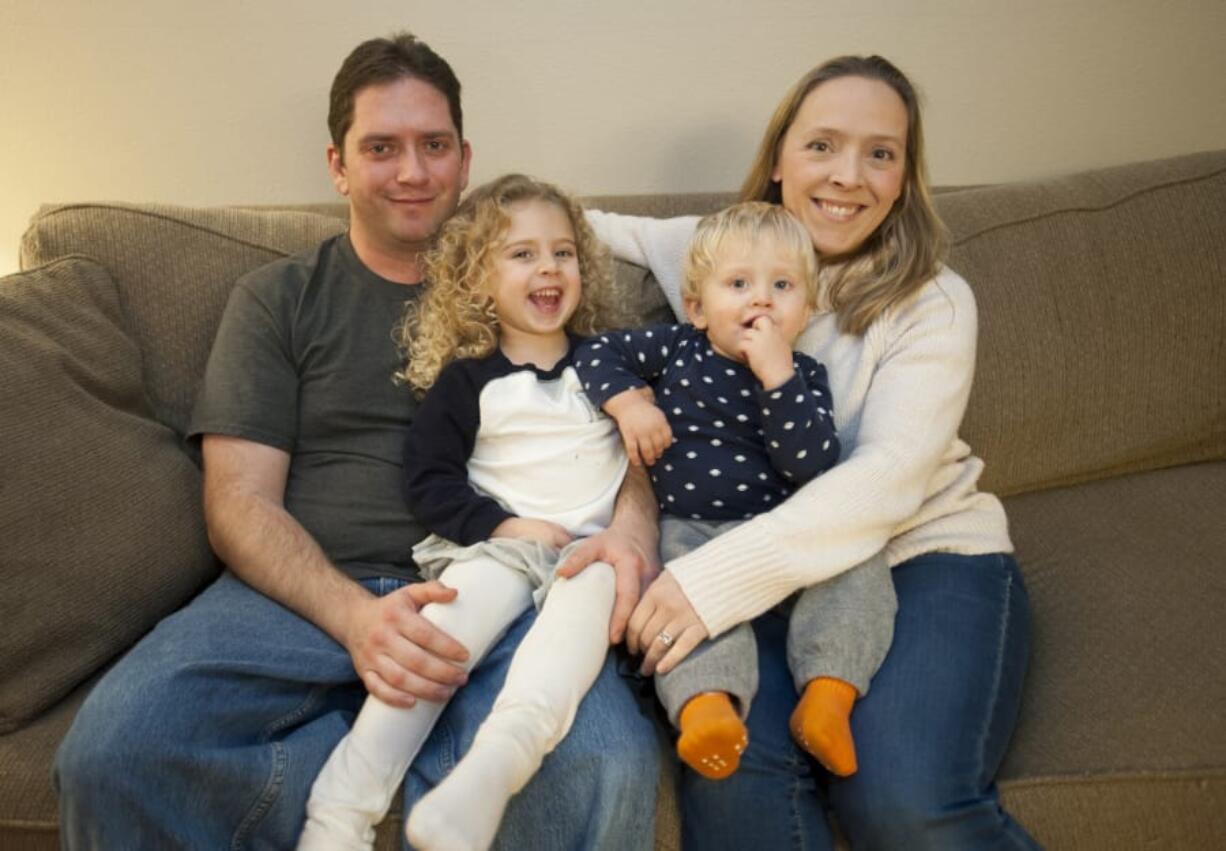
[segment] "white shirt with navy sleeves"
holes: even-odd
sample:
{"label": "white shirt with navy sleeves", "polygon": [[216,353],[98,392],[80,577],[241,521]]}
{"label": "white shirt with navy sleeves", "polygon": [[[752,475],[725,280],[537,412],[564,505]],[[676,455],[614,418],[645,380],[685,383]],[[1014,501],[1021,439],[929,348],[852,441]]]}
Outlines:
{"label": "white shirt with navy sleeves", "polygon": [[502,521],[514,516],[555,521],[576,538],[601,532],[611,520],[615,501],[628,464],[615,423],[586,398],[572,363],[574,340],[570,352],[549,371],[511,363],[499,350],[484,358],[456,360],[446,366],[422,401],[409,432],[405,456],[405,491],[412,512],[432,533],[463,546],[486,540]]}
{"label": "white shirt with navy sleeves", "polygon": [[840,449],[833,421],[830,393],[824,366],[805,354],[793,352],[794,376],[781,386],[767,392],[748,366],[715,353],[704,333],[690,325],[661,325],[645,329],[610,332],[583,342],[575,351],[575,365],[589,398],[598,405],[628,389],[651,385],[676,439],[650,470],[661,512],[684,518],[711,520],[744,519],[775,507],[800,486],[836,464]]}

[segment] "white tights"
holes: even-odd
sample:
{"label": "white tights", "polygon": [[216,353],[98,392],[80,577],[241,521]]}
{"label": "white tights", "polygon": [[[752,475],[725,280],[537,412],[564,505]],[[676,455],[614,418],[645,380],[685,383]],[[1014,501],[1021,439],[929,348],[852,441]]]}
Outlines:
{"label": "white tights", "polygon": [[[569,729],[580,701],[598,675],[607,652],[607,632],[614,594],[613,570],[608,564],[594,563],[572,580],[557,579],[541,612],[515,653],[503,688],[470,751],[447,778],[415,807],[407,825],[410,839],[419,849],[485,848],[491,843],[507,801],[523,786]],[[407,769],[431,731],[445,704],[420,700],[410,709],[393,708],[372,696],[367,699],[350,733],[338,743],[312,787],[299,850],[372,849],[375,825],[383,819]],[[454,602],[423,606],[422,615],[461,642],[470,652],[467,668],[475,667],[516,618],[531,605],[531,585],[524,575],[488,557],[450,564],[439,579],[459,592]]]}

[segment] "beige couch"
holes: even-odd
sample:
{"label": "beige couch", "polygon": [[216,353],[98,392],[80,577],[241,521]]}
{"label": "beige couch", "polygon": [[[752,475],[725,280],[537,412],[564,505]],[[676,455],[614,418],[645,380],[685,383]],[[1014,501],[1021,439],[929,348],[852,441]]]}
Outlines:
{"label": "beige couch", "polygon": [[[1004,801],[1041,842],[1052,849],[1226,848],[1226,347],[1226,152],[1213,152],[1029,183],[948,191],[937,202],[955,237],[950,263],[974,285],[982,318],[978,374],[962,434],[988,463],[982,486],[1005,497],[1018,554],[1029,583],[1035,614],[1035,646],[1020,724],[1001,774]],[[40,209],[22,243],[23,273],[0,280],[0,848],[52,848],[57,844],[56,803],[48,780],[52,753],[97,672],[216,574],[200,520],[199,473],[179,443],[216,325],[232,281],[246,270],[313,244],[345,226],[340,205],[295,210],[178,208],[154,205],[74,204]],[[661,214],[712,209],[728,196],[645,196],[598,200],[606,208]],[[675,809],[665,793],[659,846],[676,845]],[[640,282],[644,314],[662,301],[636,269],[620,269]],[[385,847],[394,847],[396,817],[380,834]]]}

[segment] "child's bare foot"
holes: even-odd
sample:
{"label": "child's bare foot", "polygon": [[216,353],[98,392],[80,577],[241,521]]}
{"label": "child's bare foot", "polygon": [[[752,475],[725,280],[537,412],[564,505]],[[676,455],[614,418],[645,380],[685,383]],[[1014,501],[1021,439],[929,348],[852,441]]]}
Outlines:
{"label": "child's bare foot", "polygon": [[710,779],[725,779],[737,770],[741,754],[748,743],[747,731],[728,694],[721,692],[708,692],[695,696],[686,703],[679,716],[680,735],[677,746],[678,756],[696,772]]}
{"label": "child's bare foot", "polygon": [[826,677],[819,677],[810,681],[790,719],[790,729],[794,738],[833,774],[840,776],[849,776],[855,773],[858,767],[853,739],[849,722],[852,707],[858,695],[855,687],[842,680]]}

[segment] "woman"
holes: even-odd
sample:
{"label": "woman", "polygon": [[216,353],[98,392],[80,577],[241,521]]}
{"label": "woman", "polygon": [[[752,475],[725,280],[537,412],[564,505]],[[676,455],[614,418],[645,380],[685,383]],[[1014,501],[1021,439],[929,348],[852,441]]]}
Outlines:
{"label": "woman", "polygon": [[[687,847],[711,848],[831,846],[827,807],[855,848],[1034,848],[1036,843],[1001,808],[993,780],[1016,720],[1029,643],[1029,604],[998,499],[975,490],[982,463],[956,435],[972,385],[977,327],[974,299],[966,282],[940,264],[945,241],[926,186],[920,115],[915,90],[900,71],[881,57],[844,57],[823,64],[800,79],[775,111],[741,195],[781,204],[804,224],[823,263],[823,313],[815,318],[796,346],[827,365],[844,453],[840,464],[796,493],[787,503],[671,563],[644,595],[630,620],[628,644],[644,654],[644,671],[669,670],[703,639],[750,619],[759,644],[760,688],[748,720],[750,744],[738,773],[714,783],[686,771],[682,786],[683,831]],[[828,777],[790,737],[788,721],[798,698],[785,664],[786,619],[775,607],[801,588],[838,574],[883,549],[891,566],[899,604],[893,647],[851,718],[860,770],[846,780]],[[677,310],[679,306],[680,264],[695,219],[657,220],[591,213],[592,223],[619,257],[650,266]]]}

